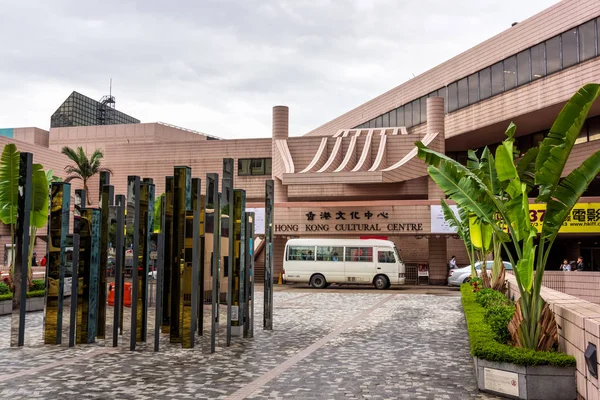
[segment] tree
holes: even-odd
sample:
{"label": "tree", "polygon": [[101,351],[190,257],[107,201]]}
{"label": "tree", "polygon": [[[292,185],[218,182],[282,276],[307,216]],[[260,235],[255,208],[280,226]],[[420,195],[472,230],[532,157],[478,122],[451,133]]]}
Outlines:
{"label": "tree", "polygon": [[[497,149],[495,155],[494,172],[498,180],[488,182],[475,172],[444,155],[429,149],[420,142],[416,142],[419,157],[429,164],[428,173],[445,194],[481,222],[490,225],[514,267],[520,297],[514,317],[509,326],[512,338],[517,346],[540,350],[550,350],[556,343],[556,324],[551,310],[540,295],[544,269],[552,246],[560,228],[583,193],[592,181],[600,172],[600,150],[592,155],[563,179],[561,177],[568,158],[592,105],[600,94],[600,84],[588,84],[579,90],[567,103],[558,116],[545,139],[536,147],[528,150],[520,160],[516,162],[514,140],[516,126],[511,123],[506,132],[507,137]],[[546,212],[540,236],[529,220],[529,194],[534,187],[538,192],[537,202],[546,204]],[[512,242],[514,249],[510,249],[506,242]]]}
{"label": "tree", "polygon": [[62,148],[61,153],[67,156],[76,165],[70,165],[65,167],[65,171],[68,175],[63,181],[67,183],[75,179],[80,179],[83,183],[83,187],[88,194],[87,198],[88,205],[91,205],[88,186],[87,185],[88,180],[95,175],[100,172],[106,171],[112,174],[112,171],[108,168],[101,166],[101,160],[103,157],[103,151],[97,148],[89,159],[81,146],[75,150],[67,146]]}

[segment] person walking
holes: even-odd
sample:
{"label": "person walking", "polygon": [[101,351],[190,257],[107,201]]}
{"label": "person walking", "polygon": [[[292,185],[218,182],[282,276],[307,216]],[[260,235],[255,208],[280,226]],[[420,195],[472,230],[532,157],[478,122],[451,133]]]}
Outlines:
{"label": "person walking", "polygon": [[448,264],[449,264],[449,269],[456,269],[457,267],[456,258],[453,254],[452,256]]}
{"label": "person walking", "polygon": [[562,271],[571,271],[571,267],[567,259],[565,259],[564,258],[562,266],[561,264],[559,268]]}
{"label": "person walking", "polygon": [[579,256],[577,260],[577,264],[576,267],[577,271],[584,271],[585,269],[584,261],[582,256]]}
{"label": "person walking", "polygon": [[33,252],[31,263],[32,266],[37,266],[37,262],[36,257],[37,253],[35,252]]}

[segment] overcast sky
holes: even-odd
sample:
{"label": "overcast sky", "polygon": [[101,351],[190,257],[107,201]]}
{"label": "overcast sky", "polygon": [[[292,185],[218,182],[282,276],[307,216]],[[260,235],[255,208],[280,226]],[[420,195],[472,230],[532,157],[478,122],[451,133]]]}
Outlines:
{"label": "overcast sky", "polygon": [[50,116],[73,90],[97,99],[108,93],[110,77],[113,81],[113,94],[116,98],[116,108],[145,122],[161,121],[226,138],[259,137],[271,136],[271,106],[281,104],[290,106],[290,135],[301,135],[510,27],[512,22],[523,20],[558,2],[554,0],[280,0],[145,0],[136,2],[125,0],[79,1],[71,0],[0,0],[0,127],[34,126],[49,130]]}

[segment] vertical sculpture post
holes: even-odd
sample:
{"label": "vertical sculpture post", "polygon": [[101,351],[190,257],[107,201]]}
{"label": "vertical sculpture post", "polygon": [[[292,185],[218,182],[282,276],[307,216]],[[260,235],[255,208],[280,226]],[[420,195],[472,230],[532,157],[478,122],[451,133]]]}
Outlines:
{"label": "vertical sculpture post", "polygon": [[193,348],[195,345],[195,333],[197,309],[198,269],[198,247],[197,243],[199,235],[199,214],[200,192],[200,179],[194,178],[191,182],[191,209],[186,210],[185,215],[185,230],[184,259],[183,268],[181,276],[181,322],[182,344],[182,348]]}
{"label": "vertical sculpture post", "polygon": [[147,332],[148,287],[148,277],[150,258],[150,242],[152,230],[154,209],[154,186],[150,180],[145,179],[140,185],[139,208],[139,223],[137,224],[139,244],[138,247],[138,262],[133,264],[138,269],[137,278],[137,306],[136,315],[137,319],[136,328],[136,341],[141,342],[146,342]]}
{"label": "vertical sculpture post", "polygon": [[219,327],[219,305],[220,269],[220,241],[221,226],[220,209],[220,195],[218,191],[218,174],[212,173],[208,173],[206,179],[206,208],[205,212],[206,222],[206,247],[208,252],[210,249],[210,266],[212,281],[211,300],[212,304],[211,311],[211,323],[210,352],[215,353],[217,342],[217,334]]}
{"label": "vertical sculpture post", "polygon": [[15,261],[13,267],[13,280],[14,290],[12,302],[11,331],[11,346],[23,346],[25,334],[26,299],[27,287],[28,263],[29,249],[30,215],[32,192],[32,153],[20,153],[16,217],[15,249]]}
{"label": "vertical sculpture post", "polygon": [[232,271],[229,277],[230,283],[230,287],[232,287],[231,296],[231,304],[232,308],[231,317],[231,334],[234,336],[241,336],[243,332],[244,320],[245,313],[244,308],[245,303],[244,296],[245,281],[244,283],[245,267],[244,257],[245,251],[245,211],[246,195],[244,190],[236,189],[234,195],[233,209],[230,218],[233,222],[232,237],[233,235],[233,264]]}
{"label": "vertical sculpture post", "polygon": [[221,214],[222,218],[226,218],[222,227],[221,235],[225,240],[227,252],[227,256],[224,267],[224,277],[227,277],[227,290],[226,297],[227,307],[226,330],[226,346],[230,346],[231,341],[232,311],[232,304],[234,285],[232,275],[234,254],[233,209],[234,204],[233,183],[233,158],[225,158],[223,161],[223,166],[221,206]]}
{"label": "vertical sculpture post", "polygon": [[170,328],[172,295],[171,284],[172,256],[173,234],[173,206],[174,180],[174,176],[167,176],[165,182],[166,184],[164,197],[165,201],[164,207],[165,219],[164,224],[161,228],[163,232],[164,264],[163,267],[163,290],[162,333],[170,333]]}
{"label": "vertical sculpture post", "polygon": [[103,203],[103,196],[104,194],[103,189],[105,185],[110,185],[110,172],[106,171],[101,171],[99,174],[99,203],[100,207]]}
{"label": "vertical sculpture post", "polygon": [[124,276],[125,236],[125,208],[126,200],[124,195],[117,195],[115,201],[115,245],[115,282],[114,289],[115,293],[114,298],[113,321],[113,347],[118,347],[119,326],[122,334],[124,286]]}
{"label": "vertical sculpture post", "polygon": [[78,301],[79,275],[79,249],[80,245],[79,234],[74,234],[72,235],[68,235],[72,237],[72,246],[73,250],[72,255],[72,275],[71,298],[70,313],[69,336],[69,347],[73,347],[75,344],[75,336],[77,321],[77,305]]}
{"label": "vertical sculpture post", "polygon": [[81,210],[86,207],[87,194],[85,189],[75,189],[74,206],[74,231],[76,226],[79,222],[81,215]]}
{"label": "vertical sculpture post", "polygon": [[132,260],[131,275],[132,279],[131,286],[131,308],[130,341],[130,350],[134,351],[136,347],[138,322],[137,318],[138,308],[138,294],[139,288],[138,275],[139,259],[140,231],[139,227],[140,223],[140,180],[139,176],[128,176],[127,214],[126,221],[127,228],[133,227],[132,256]]}
{"label": "vertical sculpture post", "polygon": [[82,208],[77,230],[75,233],[79,235],[80,243],[79,255],[78,276],[79,282],[77,296],[77,344],[93,343],[95,339],[97,324],[98,278],[99,254],[99,244],[100,212],[98,209]]}
{"label": "vertical sculpture post", "polygon": [[154,349],[156,353],[159,349],[160,335],[161,327],[163,320],[162,311],[163,313],[163,305],[164,267],[165,261],[164,257],[165,251],[164,241],[165,235],[164,229],[165,225],[166,196],[162,196],[160,199],[160,232],[157,238],[157,272],[155,318],[155,326]]}
{"label": "vertical sculpture post", "polygon": [[182,308],[181,278],[183,266],[185,262],[185,232],[186,210],[191,208],[191,168],[183,166],[176,166],[174,171],[173,212],[172,236],[173,240],[172,246],[171,277],[171,301],[170,336],[171,343],[182,343],[182,336],[180,320],[180,315]]}
{"label": "vertical sculpture post", "polygon": [[106,274],[108,263],[109,231],[109,220],[110,208],[113,204],[114,198],[114,187],[108,184],[110,174],[107,172],[101,172],[100,180],[107,183],[100,187],[100,205],[101,209],[100,234],[100,245],[98,283],[98,312],[97,337],[100,339],[105,339],[106,321],[107,285]]}
{"label": "vertical sculpture post", "polygon": [[274,208],[274,180],[267,180],[265,183],[265,250],[264,285],[264,304],[263,325],[263,329],[268,330],[272,330],[273,322],[272,318],[273,306],[273,230]]}
{"label": "vertical sculpture post", "polygon": [[245,214],[245,252],[244,254],[246,271],[244,276],[246,282],[244,286],[245,290],[245,307],[244,330],[244,337],[253,338],[254,318],[254,224],[255,212],[250,212]]}
{"label": "vertical sculpture post", "polygon": [[198,293],[197,318],[198,334],[203,337],[204,319],[204,298],[205,284],[204,286],[205,278],[205,205],[205,196],[203,193],[200,197],[199,212],[199,248],[198,246],[199,254],[199,274],[197,286],[198,286]]}
{"label": "vertical sculpture post", "polygon": [[48,225],[48,231],[46,275],[46,300],[44,312],[44,344],[62,344],[62,330],[63,308],[66,257],[65,250],[67,246],[67,236],[69,228],[70,198],[70,183],[52,182],[50,189],[50,217]]}

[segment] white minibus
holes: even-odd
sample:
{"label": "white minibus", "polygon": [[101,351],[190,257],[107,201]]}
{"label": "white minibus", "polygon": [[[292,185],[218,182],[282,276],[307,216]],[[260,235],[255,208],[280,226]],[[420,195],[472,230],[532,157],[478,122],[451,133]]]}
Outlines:
{"label": "white minibus", "polygon": [[283,267],[283,276],[286,282],[293,282],[308,283],[315,288],[326,288],[330,283],[343,284],[372,284],[378,289],[384,289],[389,288],[391,284],[405,284],[405,266],[394,243],[388,240],[368,239],[316,239],[291,239],[286,244]]}

